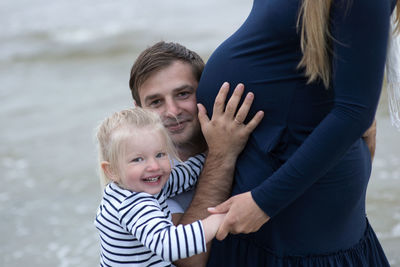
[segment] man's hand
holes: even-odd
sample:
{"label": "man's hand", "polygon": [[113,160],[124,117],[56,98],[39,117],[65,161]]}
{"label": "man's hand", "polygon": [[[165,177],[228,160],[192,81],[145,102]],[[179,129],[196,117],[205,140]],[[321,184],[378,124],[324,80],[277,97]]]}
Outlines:
{"label": "man's hand", "polygon": [[[188,209],[178,223],[185,224],[191,223],[197,220],[206,218],[209,214],[206,208],[215,206],[224,201],[230,196],[233,176],[236,160],[246,143],[250,134],[259,123],[263,117],[264,112],[258,112],[250,121],[247,125],[243,124],[254,98],[252,93],[248,94],[242,104],[238,109],[239,102],[244,90],[243,84],[238,85],[228,102],[225,109],[225,102],[229,89],[229,84],[224,82],[216,98],[213,110],[213,115],[211,120],[208,119],[205,108],[199,104],[199,118],[203,132],[209,147],[208,153],[203,170],[199,179],[193,199]],[[181,267],[190,267],[194,266],[199,267],[206,266],[211,245],[211,242],[207,244],[207,252],[174,262],[175,265]]]}
{"label": "man's hand", "polygon": [[250,192],[246,192],[232,197],[214,208],[209,208],[208,211],[213,214],[223,213],[227,213],[216,235],[217,240],[222,240],[230,233],[234,234],[245,233],[250,233],[258,231],[261,226],[267,222],[271,218],[260,209],[253,199]]}
{"label": "man's hand", "polygon": [[239,109],[237,110],[238,105],[243,94],[244,88],[244,84],[238,84],[225,107],[225,102],[229,89],[229,84],[225,81],[216,97],[213,109],[213,114],[211,120],[207,117],[206,110],[202,104],[198,104],[199,111],[198,115],[202,131],[208,145],[209,154],[227,155],[235,158],[244,148],[250,135],[260,122],[264,115],[263,111],[258,111],[246,126],[243,123],[247,116],[254,99],[254,93],[248,93]]}

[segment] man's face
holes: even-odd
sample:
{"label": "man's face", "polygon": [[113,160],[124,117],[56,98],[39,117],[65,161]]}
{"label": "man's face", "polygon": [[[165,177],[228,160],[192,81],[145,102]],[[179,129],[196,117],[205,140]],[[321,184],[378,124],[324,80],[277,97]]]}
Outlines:
{"label": "man's face", "polygon": [[140,100],[143,108],[151,109],[157,112],[161,117],[164,125],[167,129],[173,141],[177,145],[184,145],[197,140],[193,140],[200,131],[200,127],[197,115],[197,110],[196,91],[198,83],[192,72],[191,66],[187,63],[176,61],[166,68],[163,69],[154,74],[149,78],[140,86],[138,91]]}

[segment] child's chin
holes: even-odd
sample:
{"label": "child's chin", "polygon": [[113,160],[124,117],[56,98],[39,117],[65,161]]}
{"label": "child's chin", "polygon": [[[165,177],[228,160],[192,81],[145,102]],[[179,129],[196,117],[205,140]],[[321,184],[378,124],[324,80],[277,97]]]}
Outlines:
{"label": "child's chin", "polygon": [[149,190],[146,192],[152,195],[155,195],[159,193],[160,193],[161,189],[159,190]]}
{"label": "child's chin", "polygon": [[152,195],[157,195],[155,194],[161,193],[159,192],[163,189],[162,188],[161,186],[154,186],[153,188],[149,188],[145,191],[148,193]]}

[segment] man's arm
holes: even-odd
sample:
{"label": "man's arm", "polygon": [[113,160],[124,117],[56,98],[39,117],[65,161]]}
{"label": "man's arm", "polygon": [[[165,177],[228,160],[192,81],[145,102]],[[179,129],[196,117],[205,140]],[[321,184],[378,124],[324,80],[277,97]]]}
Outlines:
{"label": "man's arm", "polygon": [[[263,116],[263,112],[259,111],[247,125],[243,124],[254,98],[252,93],[248,93],[242,105],[236,114],[237,107],[243,93],[244,86],[240,84],[236,88],[225,108],[225,100],[229,90],[229,84],[224,83],[215,100],[212,119],[210,121],[206,114],[205,108],[199,103],[199,118],[202,130],[209,148],[208,153],[203,170],[199,179],[193,199],[189,207],[180,220],[179,224],[187,224],[200,219],[203,219],[210,215],[207,211],[207,207],[213,207],[224,201],[230,196],[233,176],[236,160],[238,156],[243,149],[251,132],[256,128]],[[207,252],[173,263],[180,267],[191,266],[205,266],[207,262],[211,245],[211,241],[207,245]]]}
{"label": "man's arm", "polygon": [[[230,197],[232,181],[236,159],[236,158],[229,159],[225,154],[220,157],[216,154],[208,154],[203,171],[199,179],[193,199],[187,211],[183,214],[178,223],[185,225],[193,222],[199,219],[203,219],[210,215],[207,211],[207,208],[216,206]],[[176,266],[181,267],[206,266],[211,247],[211,241],[207,245],[207,252],[193,256],[192,257],[180,260],[174,263]]]}

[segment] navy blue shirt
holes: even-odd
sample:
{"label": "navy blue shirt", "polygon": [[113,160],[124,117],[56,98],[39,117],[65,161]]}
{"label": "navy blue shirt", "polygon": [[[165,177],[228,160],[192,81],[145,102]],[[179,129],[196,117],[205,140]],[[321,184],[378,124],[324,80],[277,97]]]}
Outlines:
{"label": "navy blue shirt", "polygon": [[245,90],[256,93],[249,117],[259,110],[265,111],[265,117],[250,138],[248,144],[238,160],[235,172],[233,194],[251,191],[255,202],[272,218],[256,234],[242,235],[269,249],[278,255],[304,255],[342,250],[351,247],[359,241],[366,229],[365,208],[365,195],[371,168],[370,152],[361,137],[373,121],[381,91],[390,25],[390,17],[394,2],[387,0],[371,0],[333,1],[330,18],[332,78],[328,90],[320,80],[308,84],[303,69],[297,68],[302,56],[299,33],[296,24],[301,0],[255,0],[250,14],[242,26],[215,50],[207,63],[198,88],[198,102],[203,103],[211,115],[214,98],[223,82],[228,80],[233,88],[238,82],[245,83]]}

